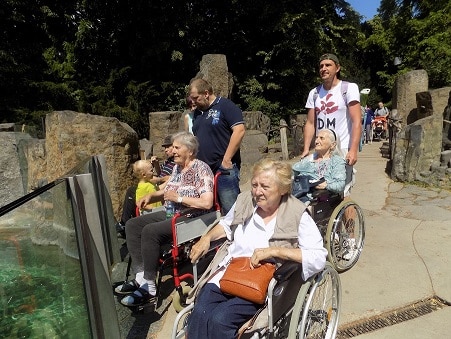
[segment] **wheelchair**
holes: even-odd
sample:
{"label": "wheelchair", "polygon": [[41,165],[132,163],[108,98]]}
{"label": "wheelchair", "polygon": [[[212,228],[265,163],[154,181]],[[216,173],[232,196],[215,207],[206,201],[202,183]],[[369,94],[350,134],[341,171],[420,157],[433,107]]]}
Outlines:
{"label": "wheelchair", "polygon": [[376,116],[372,122],[372,130],[373,132],[372,139],[381,141],[383,139],[387,140],[388,136],[387,116]]}
{"label": "wheelchair", "polygon": [[[127,306],[135,312],[145,312],[152,311],[160,299],[161,293],[162,280],[166,273],[170,273],[173,280],[175,290],[172,296],[172,302],[173,306],[177,312],[186,306],[185,301],[192,284],[196,282],[197,276],[201,274],[208,266],[216,251],[225,240],[224,238],[212,243],[208,252],[196,265],[192,265],[189,258],[189,253],[193,245],[204,233],[218,222],[221,216],[221,209],[217,197],[217,182],[218,178],[221,173],[216,173],[214,180],[214,206],[213,211],[191,218],[189,217],[197,210],[189,208],[176,212],[172,218],[172,243],[162,247],[159,260],[159,267],[157,273],[156,285],[157,289],[156,292],[157,302],[154,304],[146,304],[135,306]],[[125,280],[113,284],[113,289],[118,286],[129,280],[131,265],[131,258],[129,258],[127,266]],[[164,211],[164,206],[152,209],[152,213]],[[137,208],[137,216],[140,212]]]}
{"label": "wheelchair", "polygon": [[[269,284],[266,302],[254,317],[241,326],[238,332],[238,338],[248,338],[252,339],[265,338],[335,338],[337,332],[339,316],[341,305],[341,285],[339,275],[330,263],[326,262],[325,268],[320,272],[310,277],[307,281],[303,281],[301,276],[302,264],[289,261],[278,268]],[[185,338],[189,315],[195,304],[194,302],[179,312],[174,322],[172,332],[172,339],[178,339]]]}
{"label": "wheelchair", "polygon": [[303,180],[299,185],[303,187],[294,194],[296,197],[305,203],[312,217],[316,223],[324,240],[324,245],[328,252],[328,260],[337,272],[341,273],[350,269],[357,263],[363,248],[365,235],[364,216],[362,209],[357,203],[347,198],[343,198],[342,194],[331,192],[327,190],[315,190],[314,186],[318,185],[320,181],[312,182],[314,183],[307,182],[309,177],[299,176],[293,180]]}

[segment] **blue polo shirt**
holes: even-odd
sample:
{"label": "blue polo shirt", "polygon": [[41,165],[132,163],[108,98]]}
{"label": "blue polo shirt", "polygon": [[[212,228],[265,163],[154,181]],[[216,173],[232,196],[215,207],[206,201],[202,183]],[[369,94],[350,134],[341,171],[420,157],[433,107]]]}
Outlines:
{"label": "blue polo shirt", "polygon": [[[239,124],[244,124],[243,115],[241,109],[230,100],[223,97],[217,97],[208,110],[204,111],[196,110],[193,117],[193,134],[199,139],[199,150],[197,158],[208,164],[214,173],[219,169],[232,134],[232,127]],[[240,168],[241,162],[240,151],[238,150],[232,158],[232,162]]]}

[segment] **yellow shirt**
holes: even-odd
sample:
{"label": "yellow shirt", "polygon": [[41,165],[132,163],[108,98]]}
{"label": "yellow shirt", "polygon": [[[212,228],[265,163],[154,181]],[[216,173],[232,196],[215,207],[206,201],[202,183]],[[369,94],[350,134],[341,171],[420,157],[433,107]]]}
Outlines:
{"label": "yellow shirt", "polygon": [[[155,192],[158,190],[158,186],[149,182],[139,182],[136,191],[136,201],[138,201],[142,198],[149,193]],[[162,202],[155,202],[157,203],[152,203],[146,206],[146,208],[153,208],[157,207],[162,206]]]}

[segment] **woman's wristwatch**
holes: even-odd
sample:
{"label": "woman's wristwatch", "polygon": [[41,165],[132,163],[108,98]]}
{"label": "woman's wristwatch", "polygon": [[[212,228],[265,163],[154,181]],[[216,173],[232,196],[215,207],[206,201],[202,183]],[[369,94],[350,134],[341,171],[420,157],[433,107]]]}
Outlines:
{"label": "woman's wristwatch", "polygon": [[179,203],[182,203],[183,201],[183,197],[179,196],[177,199],[178,204]]}

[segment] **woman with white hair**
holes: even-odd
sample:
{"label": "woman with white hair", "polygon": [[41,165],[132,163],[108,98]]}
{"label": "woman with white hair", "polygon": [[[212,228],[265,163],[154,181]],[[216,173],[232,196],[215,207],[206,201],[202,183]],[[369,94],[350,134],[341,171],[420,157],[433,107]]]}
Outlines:
{"label": "woman with white hair", "polygon": [[324,181],[316,186],[317,189],[326,189],[333,192],[342,193],[344,190],[346,182],[346,163],[341,152],[340,142],[333,130],[329,129],[323,129],[319,131],[315,141],[315,153],[303,158],[292,166],[295,176],[300,175],[309,176],[311,180],[316,181],[320,179],[324,179]]}
{"label": "woman with white hair", "polygon": [[[125,226],[127,246],[132,260],[132,268],[136,278],[114,288],[117,295],[124,295],[120,302],[126,306],[138,306],[147,303],[156,303],[156,279],[161,245],[172,242],[172,219],[167,219],[165,210],[144,215],[128,220]],[[213,190],[214,176],[209,166],[196,158],[199,145],[196,137],[189,132],[180,132],[172,136],[172,154],[174,158],[175,165],[169,180],[162,185],[158,191],[146,195],[137,202],[137,206],[141,207],[159,201],[164,203],[167,208],[170,202],[174,203],[177,210],[187,207],[197,209],[191,216],[196,216],[207,212],[213,207]]]}

